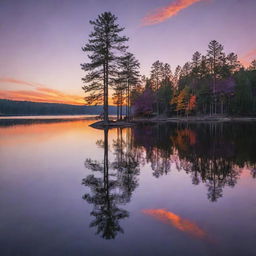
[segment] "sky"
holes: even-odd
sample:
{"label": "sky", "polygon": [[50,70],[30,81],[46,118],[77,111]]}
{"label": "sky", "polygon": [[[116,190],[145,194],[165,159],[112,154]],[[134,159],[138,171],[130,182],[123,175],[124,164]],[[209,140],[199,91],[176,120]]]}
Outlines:
{"label": "sky", "polygon": [[28,0],[0,0],[0,98],[19,100],[28,100],[42,102],[53,102],[75,104],[84,104],[84,94],[81,88],[83,84],[81,78],[85,75],[79,65],[87,61],[86,54],[80,49],[88,41],[88,35],[93,30],[88,20],[94,20],[101,12],[110,11],[118,17],[118,23],[125,28],[123,34],[129,37],[129,51],[135,54],[141,64],[141,74],[148,76],[153,62],[159,60],[170,64],[173,70],[178,65],[182,65],[191,59],[192,54],[196,51],[206,54],[208,43],[212,40],[216,40],[223,44],[225,53],[233,52],[237,53],[242,63],[247,66],[256,56],[256,19],[255,15],[256,5],[256,0],[46,0],[42,1]]}

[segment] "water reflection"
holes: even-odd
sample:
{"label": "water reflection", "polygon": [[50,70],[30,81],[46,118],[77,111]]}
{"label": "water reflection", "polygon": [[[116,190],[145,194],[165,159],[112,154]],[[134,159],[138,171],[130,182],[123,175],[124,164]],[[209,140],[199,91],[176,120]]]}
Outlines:
{"label": "water reflection", "polygon": [[[175,125],[152,125],[137,127],[133,130],[134,146],[145,152],[145,159],[141,160],[151,164],[153,175],[157,178],[169,173],[173,169],[185,172],[191,176],[192,184],[197,185],[202,182],[205,183],[208,191],[207,196],[210,201],[214,202],[223,196],[223,188],[226,186],[234,187],[241,173],[244,168],[250,169],[252,175],[255,179],[256,154],[253,154],[256,143],[255,130],[255,124],[222,124],[210,123],[212,124],[188,125],[181,124]],[[243,132],[243,136],[238,135]]]}
{"label": "water reflection", "polygon": [[189,220],[185,219],[184,219],[180,216],[177,215],[172,212],[165,209],[146,209],[142,211],[142,212],[147,215],[154,217],[154,218],[174,227],[179,230],[183,232],[187,233],[197,238],[201,239],[205,239],[207,236],[206,232],[195,223]]}
{"label": "water reflection", "polygon": [[7,128],[12,126],[23,125],[30,126],[28,125],[43,124],[51,124],[58,123],[71,122],[86,120],[93,120],[93,116],[88,116],[84,115],[86,116],[17,116],[11,117],[13,116],[1,117],[0,115],[0,127],[5,127]]}
{"label": "water reflection", "polygon": [[164,125],[150,125],[138,126],[131,129],[116,129],[105,131],[94,129],[89,126],[93,121],[75,121],[48,123],[26,123],[22,125],[0,126],[0,183],[1,191],[0,198],[1,206],[0,221],[1,225],[0,240],[0,255],[120,255],[136,255],[138,251],[143,255],[256,255],[256,249],[254,245],[256,226],[255,222],[256,188],[255,184],[256,166],[255,144],[256,144],[255,124],[251,123],[178,125],[174,124]]}
{"label": "water reflection", "polygon": [[104,149],[104,158],[103,162],[96,161],[89,158],[85,160],[85,167],[94,173],[89,175],[83,179],[82,184],[90,188],[90,193],[84,194],[83,199],[94,206],[91,214],[94,218],[89,227],[96,227],[96,233],[105,239],[114,239],[118,233],[122,233],[124,232],[119,223],[122,219],[129,217],[129,212],[126,210],[121,208],[121,205],[127,204],[131,199],[132,193],[138,185],[138,181],[137,177],[139,174],[138,162],[131,149],[131,142],[130,132],[126,133],[126,139],[124,141],[122,129],[117,129],[117,139],[113,141],[113,147],[115,159],[110,164],[108,154],[109,154],[108,129],[104,129],[104,141],[97,141],[96,144]]}
{"label": "water reflection", "polygon": [[[202,124],[198,125],[170,124],[145,125],[127,129],[118,128],[114,131],[115,137],[109,144],[108,129],[104,129],[104,140],[99,140],[95,142],[104,152],[103,162],[96,161],[89,158],[85,160],[85,167],[92,172],[81,183],[90,189],[90,193],[86,193],[82,198],[94,206],[91,215],[94,219],[89,226],[96,227],[96,233],[106,239],[114,239],[118,234],[124,232],[120,224],[121,220],[129,217],[129,212],[123,208],[131,199],[133,193],[138,186],[138,176],[141,168],[149,165],[153,176],[157,179],[174,171],[185,173],[190,176],[192,185],[205,184],[207,197],[210,202],[217,202],[219,198],[224,197],[224,187],[234,187],[245,169],[249,170],[254,179],[256,175],[256,156],[252,153],[256,142],[254,133],[255,124],[220,124]],[[179,216],[169,211],[161,209],[150,209],[142,212],[158,219],[167,220],[174,226],[179,229],[199,237],[205,236],[204,231],[194,224],[186,220],[182,220]],[[251,136],[247,137],[239,135],[240,131]],[[109,162],[109,151],[113,160]]]}

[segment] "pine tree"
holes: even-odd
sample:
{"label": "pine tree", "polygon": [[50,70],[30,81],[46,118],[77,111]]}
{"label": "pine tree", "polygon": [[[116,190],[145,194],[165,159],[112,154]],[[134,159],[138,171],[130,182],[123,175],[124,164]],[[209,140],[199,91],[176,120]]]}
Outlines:
{"label": "pine tree", "polygon": [[170,84],[170,80],[171,81],[173,77],[171,68],[169,64],[167,63],[165,63],[163,67],[163,81],[165,86]]}
{"label": "pine tree", "polygon": [[[213,89],[214,107],[214,112],[216,115],[217,110],[217,106],[216,89],[216,81],[221,67],[223,62],[224,53],[223,52],[223,46],[215,40],[213,40],[209,43],[207,53],[208,51],[208,61],[210,65],[210,69],[213,80]],[[213,111],[213,107],[212,105],[212,109]]]}
{"label": "pine tree", "polygon": [[130,120],[131,112],[130,108],[131,104],[131,91],[138,85],[139,81],[140,74],[139,73],[140,64],[133,54],[128,52],[123,56],[119,58],[119,73],[121,80],[121,82],[125,85],[126,93],[127,114],[127,119]]}
{"label": "pine tree", "polygon": [[192,59],[192,68],[193,78],[196,80],[200,79],[199,78],[200,73],[201,57],[201,53],[200,53],[197,51],[193,54]]}
{"label": "pine tree", "polygon": [[117,78],[115,78],[114,83],[113,89],[114,91],[112,98],[113,99],[113,103],[117,105],[117,120],[122,120],[123,111],[123,107],[125,103],[125,97],[127,84],[123,77],[122,76],[120,70],[117,75]]}
{"label": "pine tree", "polygon": [[224,55],[223,50],[223,46],[215,40],[214,40],[210,42],[208,46],[209,49],[207,50],[208,54],[208,60],[210,65],[210,69],[213,79],[213,93],[217,92],[216,91],[216,81]]}
{"label": "pine tree", "polygon": [[89,36],[88,43],[81,49],[85,52],[89,52],[88,59],[89,57],[90,62],[81,64],[81,69],[87,72],[86,76],[82,79],[85,84],[87,84],[82,87],[86,94],[85,100],[89,104],[98,104],[103,101],[104,103],[104,124],[107,125],[108,121],[108,95],[109,85],[112,79],[116,75],[115,68],[115,63],[120,53],[121,52],[125,51],[127,47],[123,44],[129,39],[127,37],[118,35],[125,29],[116,24],[117,17],[109,12],[105,12],[100,14],[96,20],[90,22],[91,25],[93,25],[93,30]]}
{"label": "pine tree", "polygon": [[181,70],[181,66],[178,65],[175,70],[174,75],[172,79],[172,83],[174,88],[177,89],[178,89],[178,84],[180,76]]}
{"label": "pine tree", "polygon": [[256,70],[256,59],[252,61],[249,67],[249,71],[250,69],[251,71]]}
{"label": "pine tree", "polygon": [[157,100],[157,113],[159,116],[160,111],[159,106],[159,102],[158,91],[160,87],[162,79],[163,79],[163,72],[164,68],[163,63],[158,60],[152,64],[151,69],[151,81],[153,85],[153,90],[156,92],[157,96],[156,100]]}
{"label": "pine tree", "polygon": [[236,71],[238,71],[241,66],[240,62],[238,61],[238,57],[235,53],[231,52],[232,53],[228,54],[226,58],[227,62],[228,68],[231,74],[232,74]]}

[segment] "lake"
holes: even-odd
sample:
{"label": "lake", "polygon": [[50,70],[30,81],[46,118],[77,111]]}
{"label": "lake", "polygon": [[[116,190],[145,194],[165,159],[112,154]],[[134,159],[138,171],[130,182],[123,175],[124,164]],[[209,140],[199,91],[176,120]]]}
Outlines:
{"label": "lake", "polygon": [[108,130],[99,130],[89,127],[93,120],[33,120],[0,120],[0,255],[9,256],[108,255],[244,255],[256,255],[255,243],[256,239],[256,123],[250,122],[236,123],[174,124],[139,125],[132,128],[119,128]]}

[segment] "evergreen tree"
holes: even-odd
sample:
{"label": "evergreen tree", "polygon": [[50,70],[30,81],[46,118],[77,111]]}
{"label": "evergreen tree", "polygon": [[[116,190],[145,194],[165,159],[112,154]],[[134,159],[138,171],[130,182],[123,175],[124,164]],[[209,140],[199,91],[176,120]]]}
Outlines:
{"label": "evergreen tree", "polygon": [[238,62],[238,57],[235,53],[231,52],[233,53],[228,54],[226,58],[228,67],[231,74],[232,74],[236,71],[238,71],[241,66],[239,60]]}
{"label": "evergreen tree", "polygon": [[201,54],[197,51],[193,54],[192,59],[192,72],[193,78],[197,81],[199,78],[200,72],[201,58]]}
{"label": "evergreen tree", "polygon": [[164,85],[168,85],[172,79],[173,77],[171,68],[169,64],[167,63],[165,63],[163,67],[163,79]]}
{"label": "evergreen tree", "polygon": [[139,72],[140,64],[133,54],[128,52],[123,56],[120,57],[118,62],[119,72],[121,83],[125,86],[121,88],[124,88],[126,91],[126,95],[127,115],[127,119],[130,120],[131,112],[130,108],[131,104],[131,93],[132,89],[136,89],[136,87],[139,83],[139,79],[140,75]]}
{"label": "evergreen tree", "polygon": [[160,111],[159,106],[159,102],[158,91],[160,87],[162,79],[163,79],[163,72],[164,66],[163,68],[163,63],[158,60],[152,64],[151,69],[151,77],[152,87],[155,92],[156,92],[157,96],[156,98],[157,102],[157,113],[159,116]]}
{"label": "evergreen tree", "polygon": [[127,47],[123,44],[129,39],[127,37],[118,35],[125,29],[116,24],[117,17],[109,12],[105,12],[100,14],[96,20],[90,22],[91,25],[93,25],[93,30],[89,36],[88,43],[81,49],[85,52],[89,53],[88,57],[91,62],[81,64],[81,69],[87,72],[86,76],[82,80],[87,84],[82,87],[86,94],[85,100],[89,104],[98,104],[104,100],[104,124],[106,125],[108,122],[108,96],[109,84],[116,73],[115,70],[115,62],[120,53],[121,52],[125,51]]}
{"label": "evergreen tree", "polygon": [[250,71],[255,70],[256,70],[256,59],[252,61],[250,67],[249,65],[249,70],[252,70]]}
{"label": "evergreen tree", "polygon": [[181,66],[178,65],[175,70],[174,75],[172,81],[173,87],[177,89],[178,89],[178,84],[180,76],[181,70]]}
{"label": "evergreen tree", "polygon": [[217,112],[216,85],[216,81],[220,72],[224,55],[223,50],[223,46],[215,40],[213,40],[209,43],[207,53],[208,51],[208,60],[210,67],[210,72],[212,76],[213,84],[213,90],[214,102],[214,106],[211,107],[212,111],[210,111],[215,113]]}

